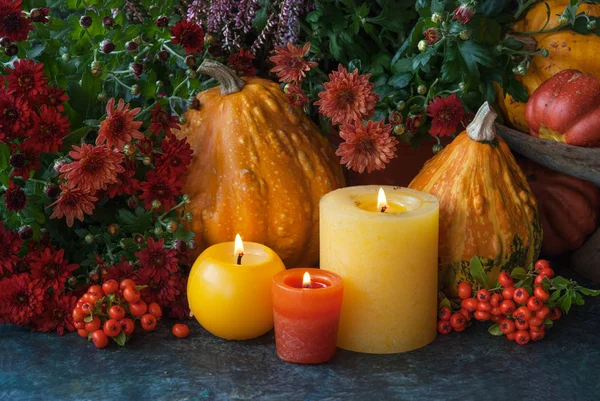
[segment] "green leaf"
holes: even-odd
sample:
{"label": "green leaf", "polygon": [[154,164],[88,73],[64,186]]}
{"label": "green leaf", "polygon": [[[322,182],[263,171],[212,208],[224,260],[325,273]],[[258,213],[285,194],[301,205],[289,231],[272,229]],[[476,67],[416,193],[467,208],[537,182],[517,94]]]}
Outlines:
{"label": "green leaf", "polygon": [[551,303],[551,304],[558,301],[561,296],[562,291],[560,290],[556,290],[558,291],[553,292],[550,298],[549,299],[549,303]]}
{"label": "green leaf", "polygon": [[193,239],[195,235],[193,231],[186,230],[179,228],[174,234],[174,238],[177,239],[187,242]]}
{"label": "green leaf", "polygon": [[459,51],[463,58],[470,73],[479,75],[478,65],[491,66],[492,62],[492,53],[489,48],[478,43],[472,40],[458,42]]}
{"label": "green leaf", "polygon": [[446,307],[451,308],[451,304],[448,298],[445,298],[441,300],[440,305],[439,303],[440,308],[445,306]]}
{"label": "green leaf", "polygon": [[0,143],[0,170],[4,170],[5,169],[9,166],[10,150],[10,149],[8,145],[4,143]]}
{"label": "green leaf", "polygon": [[100,121],[95,119],[87,119],[89,120],[84,120],[83,123],[86,126],[98,126],[100,125]]}
{"label": "green leaf", "polygon": [[544,319],[545,328],[551,328],[553,325],[553,321],[551,319],[547,318]]}
{"label": "green leaf", "polygon": [[600,290],[596,290],[585,288],[580,286],[576,286],[575,289],[581,293],[587,296],[596,296],[600,295]]}
{"label": "green leaf", "polygon": [[92,321],[93,320],[93,316],[91,313],[90,315],[85,317],[84,319],[84,323],[85,322],[87,323]]}
{"label": "green leaf", "polygon": [[488,332],[493,335],[496,336],[502,336],[504,333],[501,331],[499,323],[496,323],[494,324],[488,328]]}
{"label": "green leaf", "polygon": [[564,310],[565,313],[568,313],[570,309],[572,303],[572,299],[571,294],[567,290],[566,293],[558,300],[560,308]]}
{"label": "green leaf", "polygon": [[559,276],[557,276],[551,280],[552,283],[555,287],[560,289],[565,288],[571,284],[571,281],[563,277]]}
{"label": "green leaf", "polygon": [[444,2],[440,0],[432,0],[431,5],[431,12],[433,13],[442,14],[444,11]]}
{"label": "green leaf", "polygon": [[470,273],[474,280],[484,288],[489,288],[489,280],[484,270],[480,260],[476,256],[471,259],[470,264]]}
{"label": "green leaf", "polygon": [[412,74],[408,72],[403,72],[405,73],[399,73],[394,75],[388,80],[387,84],[397,89],[401,89],[407,87],[411,82],[413,78]]}
{"label": "green leaf", "polygon": [[125,209],[119,209],[117,213],[117,218],[118,222],[122,225],[124,230],[131,232],[144,232],[152,228],[152,213],[143,208],[139,207],[135,209],[135,214]]}
{"label": "green leaf", "polygon": [[120,346],[125,346],[127,339],[125,334],[122,330],[119,334],[119,335],[112,337],[115,342]]}
{"label": "green leaf", "polygon": [[526,275],[526,273],[525,269],[518,267],[517,266],[511,273],[511,277],[517,279],[517,280],[521,280],[525,279]]}
{"label": "green leaf", "polygon": [[574,298],[573,301],[576,305],[581,306],[585,304],[585,302],[583,298],[579,292],[574,291],[573,294],[574,294]]}

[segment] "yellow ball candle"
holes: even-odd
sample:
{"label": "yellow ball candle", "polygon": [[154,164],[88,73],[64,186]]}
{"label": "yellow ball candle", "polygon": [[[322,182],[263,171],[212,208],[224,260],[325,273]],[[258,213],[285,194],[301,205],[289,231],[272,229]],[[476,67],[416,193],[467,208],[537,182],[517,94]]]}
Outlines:
{"label": "yellow ball candle", "polygon": [[410,189],[397,187],[360,186],[339,189],[324,196],[320,204],[320,266],[341,276],[344,281],[344,295],[338,335],[338,347],[359,352],[382,354],[408,351],[424,346],[436,337],[438,268],[438,230],[439,208],[437,199],[432,195]]}
{"label": "yellow ball candle", "polygon": [[193,315],[204,328],[216,336],[231,340],[242,340],[251,339],[262,335],[273,329],[273,313],[271,291],[273,277],[279,272],[285,270],[285,266],[277,254],[269,248],[261,244],[250,242],[242,242],[238,235],[235,242],[219,243],[208,248],[196,260],[189,275],[187,289],[188,302]]}

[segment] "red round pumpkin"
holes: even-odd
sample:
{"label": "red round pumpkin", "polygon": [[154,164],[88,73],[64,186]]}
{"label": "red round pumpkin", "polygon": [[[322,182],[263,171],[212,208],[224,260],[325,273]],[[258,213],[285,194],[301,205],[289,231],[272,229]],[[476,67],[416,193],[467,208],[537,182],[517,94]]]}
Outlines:
{"label": "red round pumpkin", "polygon": [[543,231],[543,237],[542,252],[549,256],[557,255],[580,247],[588,236],[596,230],[600,208],[600,189],[589,182],[548,169],[526,159],[522,159],[518,161],[527,178],[532,191],[538,200],[539,210]]}
{"label": "red round pumpkin", "polygon": [[530,128],[530,133],[534,136],[578,146],[600,146],[600,84],[600,80],[575,70],[565,70],[556,74],[538,87],[527,102],[525,116]]}

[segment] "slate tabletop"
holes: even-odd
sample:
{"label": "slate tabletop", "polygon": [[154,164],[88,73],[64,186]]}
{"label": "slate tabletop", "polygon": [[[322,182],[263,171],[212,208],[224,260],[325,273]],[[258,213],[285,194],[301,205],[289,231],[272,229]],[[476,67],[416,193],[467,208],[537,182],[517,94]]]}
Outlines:
{"label": "slate tabletop", "polygon": [[123,349],[111,343],[109,349],[99,350],[76,334],[62,336],[34,333],[12,326],[0,326],[0,401],[25,400],[255,400],[489,400],[600,400],[600,297],[587,298],[584,306],[574,308],[548,331],[543,341],[521,346],[504,338],[494,337],[487,333],[487,324],[477,324],[462,333],[440,336],[429,346],[407,353],[391,355],[370,355],[338,350],[333,360],[323,365],[311,366],[285,363],[277,358],[272,333],[251,341],[229,342],[210,335],[195,322],[191,322],[191,335],[186,339],[177,339],[169,332],[173,322],[163,319],[158,330],[138,335]]}

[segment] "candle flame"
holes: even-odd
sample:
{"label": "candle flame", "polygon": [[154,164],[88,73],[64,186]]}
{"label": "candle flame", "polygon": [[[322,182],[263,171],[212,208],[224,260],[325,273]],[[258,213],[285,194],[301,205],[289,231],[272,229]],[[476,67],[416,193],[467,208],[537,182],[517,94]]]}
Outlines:
{"label": "candle flame", "polygon": [[387,208],[388,208],[387,203],[387,199],[384,190],[380,186],[378,194],[377,209],[384,213]]}
{"label": "candle flame", "polygon": [[235,240],[234,251],[234,256],[236,257],[243,256],[244,252],[244,248],[242,240],[239,234],[236,234]]}
{"label": "candle flame", "polygon": [[302,287],[305,288],[311,288],[311,277],[309,273],[310,272],[305,272],[303,278],[303,283]]}

